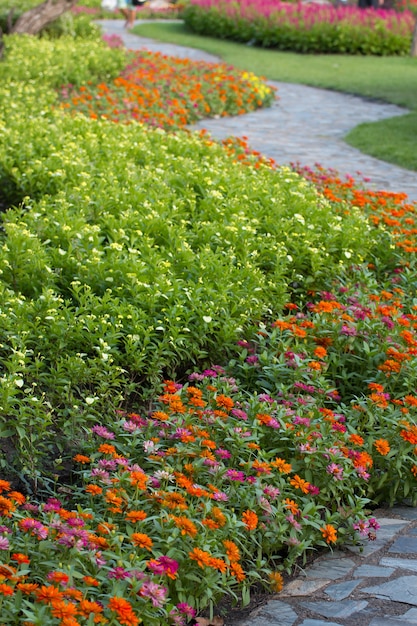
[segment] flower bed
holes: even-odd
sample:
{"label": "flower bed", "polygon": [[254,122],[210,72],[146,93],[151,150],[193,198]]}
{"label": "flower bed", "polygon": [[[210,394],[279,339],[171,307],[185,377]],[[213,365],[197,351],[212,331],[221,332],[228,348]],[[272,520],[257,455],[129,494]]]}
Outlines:
{"label": "flower bed", "polygon": [[[286,575],[313,550],[373,540],[378,529],[371,510],[378,502],[417,501],[416,336],[416,207],[402,194],[366,191],[355,179],[319,169],[281,168],[249,149],[244,140],[229,139],[221,146],[203,134],[171,133],[143,124],[116,124],[113,100],[105,118],[91,119],[87,95],[96,98],[100,81],[111,90],[127,58],[122,50],[102,46],[98,43],[6,38],[6,59],[0,64],[0,171],[3,202],[12,207],[3,215],[0,254],[0,361],[3,373],[0,387],[2,472],[0,483],[0,624],[90,626],[94,623],[163,626],[187,624],[197,612],[224,597],[247,604],[253,582],[278,593]],[[88,115],[70,115],[59,106],[56,90],[65,82],[76,85]],[[12,479],[34,493],[30,501],[11,484]]]}
{"label": "flower bed", "polygon": [[353,7],[335,7],[328,5],[282,3],[275,0],[244,0],[238,3],[221,0],[193,0],[184,10],[183,17],[188,28],[197,33],[227,39],[231,39],[265,47],[304,53],[331,53],[377,55],[408,55],[411,44],[414,21],[414,16],[409,10],[402,13],[384,10],[364,10]]}
{"label": "flower bed", "polygon": [[192,61],[145,51],[133,54],[129,64],[121,74],[110,83],[85,85],[75,90],[71,84],[61,89],[62,107],[69,111],[84,113],[93,118],[102,117],[116,121],[139,121],[154,126],[170,129],[183,127],[205,117],[236,115],[242,114],[263,106],[269,106],[274,98],[274,90],[261,79],[250,72],[239,71],[227,65]]}

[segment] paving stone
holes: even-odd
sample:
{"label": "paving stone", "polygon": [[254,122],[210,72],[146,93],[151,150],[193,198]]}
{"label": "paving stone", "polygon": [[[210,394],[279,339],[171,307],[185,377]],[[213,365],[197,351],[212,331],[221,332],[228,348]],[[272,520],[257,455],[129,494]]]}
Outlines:
{"label": "paving stone", "polygon": [[307,580],[304,578],[297,578],[286,585],[281,593],[281,596],[287,596],[291,597],[298,596],[309,596],[318,590],[333,582],[329,579],[317,579]]}
{"label": "paving stone", "polygon": [[402,616],[395,616],[397,617],[389,616],[379,617],[373,618],[369,624],[369,626],[417,626],[417,622],[413,619],[409,620]]}
{"label": "paving stone", "polygon": [[386,578],[390,577],[393,573],[395,569],[388,567],[384,567],[364,564],[357,568],[354,573],[354,578],[363,577],[372,578],[376,577]]}
{"label": "paving stone", "polygon": [[311,619],[306,619],[299,625],[302,626],[340,626],[340,624],[336,624],[335,622],[329,622],[326,618],[326,621]]}
{"label": "paving stone", "polygon": [[417,537],[407,536],[400,536],[389,549],[388,552],[392,553],[415,554],[417,557]]}
{"label": "paving stone", "polygon": [[342,600],[348,597],[351,593],[362,581],[360,580],[354,580],[350,581],[347,581],[330,586],[326,588],[325,593],[333,600],[337,601]]}
{"label": "paving stone", "polygon": [[404,519],[410,520],[413,521],[413,520],[417,520],[417,507],[394,507],[392,510],[393,514],[394,514],[398,515]]}
{"label": "paving stone", "polygon": [[417,606],[417,576],[403,576],[391,581],[370,587],[361,589],[362,593],[367,593],[381,599],[389,599],[394,601]]}
{"label": "paving stone", "polygon": [[365,609],[368,605],[368,601],[347,600],[343,600],[338,602],[303,602],[300,604],[309,610],[325,617],[334,618],[347,618]]}
{"label": "paving stone", "polygon": [[327,578],[329,581],[336,580],[345,576],[352,571],[355,566],[355,562],[351,559],[347,557],[342,558],[328,558],[318,561],[305,571],[307,579],[316,578],[320,578],[322,579]]}
{"label": "paving stone", "polygon": [[246,622],[241,626],[292,626],[298,619],[298,617],[294,610],[287,604],[281,601],[271,600],[258,612],[254,612]]}
{"label": "paving stone", "polygon": [[411,571],[417,571],[417,560],[413,559],[400,558],[390,557],[383,557],[380,561],[381,565],[390,567],[395,568],[403,569],[407,569]]}

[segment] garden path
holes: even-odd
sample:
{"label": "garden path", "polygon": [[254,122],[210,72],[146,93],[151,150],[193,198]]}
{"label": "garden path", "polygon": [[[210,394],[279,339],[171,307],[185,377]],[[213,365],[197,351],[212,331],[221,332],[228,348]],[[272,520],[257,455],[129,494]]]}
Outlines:
{"label": "garden path", "polygon": [[[363,549],[355,548],[322,556],[287,582],[279,595],[255,598],[256,610],[252,607],[245,611],[230,610],[225,618],[225,626],[417,626],[417,507],[397,507],[393,509],[376,511],[374,514],[381,526],[376,540],[364,543]],[[371,102],[355,97],[318,89],[282,83],[274,83],[279,90],[280,99],[273,107],[238,117],[202,121],[195,127],[208,129],[214,137],[220,138],[231,135],[247,136],[251,146],[282,164],[299,161],[304,165],[321,164],[353,175],[359,170],[370,179],[377,189],[406,192],[412,200],[417,200],[417,174],[371,158],[346,145],[342,137],[358,123],[404,114],[404,110],[394,106]],[[109,20],[100,22],[105,33],[120,35],[129,49],[146,48],[166,54],[191,58],[195,60],[218,61],[215,57],[200,51],[157,42],[127,33],[119,21]]]}
{"label": "garden path", "polygon": [[[237,117],[203,120],[194,125],[195,129],[205,128],[216,138],[220,139],[231,135],[246,136],[252,149],[257,150],[282,165],[295,162],[311,167],[318,163],[327,168],[334,168],[341,173],[356,176],[358,172],[370,180],[369,186],[381,190],[407,193],[410,199],[417,202],[417,173],[401,168],[366,155],[345,143],[342,138],[359,123],[375,121],[404,114],[407,110],[396,106],[336,92],[300,85],[270,81],[278,90],[279,99],[270,107]],[[144,48],[170,55],[218,63],[218,58],[202,51],[157,41],[134,35],[123,28],[123,22],[119,20],[103,20],[99,22],[105,33],[119,35],[130,50]],[[147,20],[137,20],[137,25]]]}

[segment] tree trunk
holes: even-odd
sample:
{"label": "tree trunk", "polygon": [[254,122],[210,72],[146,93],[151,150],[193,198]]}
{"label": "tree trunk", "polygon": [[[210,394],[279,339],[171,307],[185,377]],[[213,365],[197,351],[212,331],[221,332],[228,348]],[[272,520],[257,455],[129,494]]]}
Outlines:
{"label": "tree trunk", "polygon": [[413,37],[410,54],[411,54],[412,57],[417,57],[417,16],[416,19],[414,28]]}
{"label": "tree trunk", "polygon": [[67,11],[77,4],[78,0],[45,0],[44,2],[27,11],[20,16],[10,31],[11,33],[36,35],[46,26],[55,20]]}

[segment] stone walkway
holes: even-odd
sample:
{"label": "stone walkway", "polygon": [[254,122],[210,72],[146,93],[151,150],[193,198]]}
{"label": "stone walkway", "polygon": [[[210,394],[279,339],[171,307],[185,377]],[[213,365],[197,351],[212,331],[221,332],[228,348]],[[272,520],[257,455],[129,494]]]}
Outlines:
{"label": "stone walkway", "polygon": [[[381,526],[376,540],[344,552],[333,552],[316,559],[312,565],[292,578],[279,595],[271,596],[267,603],[239,621],[225,618],[225,626],[417,626],[417,508],[398,507],[393,509],[377,511],[374,515]],[[360,122],[377,120],[403,114],[404,110],[391,105],[369,102],[360,98],[303,86],[274,82],[281,98],[270,108],[234,118],[201,121],[196,127],[207,128],[216,139],[232,135],[247,136],[252,147],[282,164],[298,161],[304,165],[320,164],[354,175],[359,171],[365,176],[370,177],[375,188],[406,192],[412,200],[417,200],[417,174],[371,158],[346,145],[342,138],[352,128]],[[197,50],[161,43],[125,32],[121,21],[103,20],[101,24],[104,32],[121,36],[129,49],[145,48],[171,55],[216,62],[217,58]]]}
{"label": "stone walkway", "polygon": [[365,543],[361,552],[358,547],[344,552],[334,552],[319,558],[309,567],[288,583],[280,594],[274,596],[262,607],[253,612],[244,620],[233,622],[235,626],[417,626],[417,508],[398,507],[393,509],[375,512],[375,516],[381,527],[377,534],[377,540]]}
{"label": "stone walkway", "polygon": [[[334,168],[341,173],[355,176],[358,172],[371,180],[369,186],[376,189],[407,193],[410,199],[417,202],[417,173],[381,161],[363,154],[343,141],[343,137],[359,123],[375,121],[404,114],[407,110],[393,105],[370,101],[362,98],[306,86],[270,81],[277,88],[279,99],[270,107],[237,117],[203,120],[196,124],[193,128],[205,128],[216,138],[220,139],[231,135],[247,137],[251,147],[282,165],[295,162],[311,166],[318,163],[328,168]],[[199,50],[159,42],[125,32],[121,20],[103,20],[99,22],[106,34],[116,34],[122,37],[126,46],[131,49],[147,48],[153,51],[160,51],[164,54],[218,63],[217,57]],[[146,22],[138,20],[137,24]]]}

